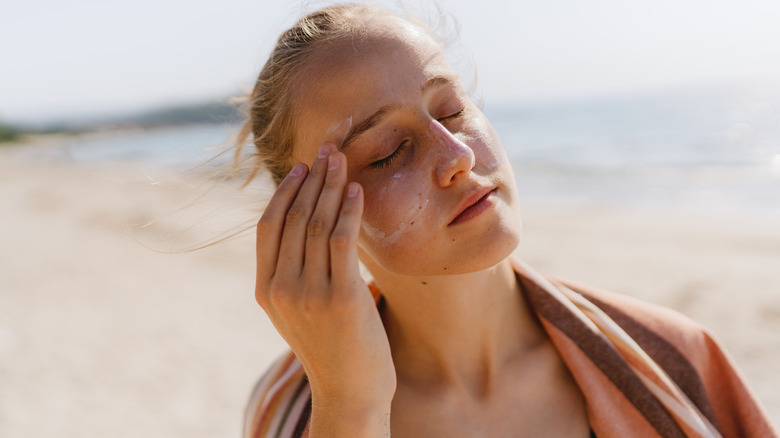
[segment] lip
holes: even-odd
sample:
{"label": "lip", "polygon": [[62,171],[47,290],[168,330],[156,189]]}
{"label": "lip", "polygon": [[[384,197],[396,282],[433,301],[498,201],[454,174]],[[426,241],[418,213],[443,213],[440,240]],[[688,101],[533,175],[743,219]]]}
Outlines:
{"label": "lip", "polygon": [[492,195],[497,191],[497,187],[479,187],[466,196],[455,211],[456,212],[448,223],[448,226],[456,225],[472,219],[480,214],[495,203]]}

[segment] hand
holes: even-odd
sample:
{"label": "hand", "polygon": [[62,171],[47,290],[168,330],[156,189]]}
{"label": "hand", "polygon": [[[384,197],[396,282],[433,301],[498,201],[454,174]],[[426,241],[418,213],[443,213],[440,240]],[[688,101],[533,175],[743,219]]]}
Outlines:
{"label": "hand", "polygon": [[382,409],[388,412],[396,386],[396,378],[388,340],[373,298],[359,274],[357,248],[363,205],[363,188],[357,183],[347,184],[346,158],[341,152],[332,152],[335,146],[326,144],[320,150],[310,172],[305,164],[297,164],[279,186],[258,224],[256,299],[303,365],[311,386],[313,402],[313,424],[318,412],[340,412],[353,418],[357,415],[372,416]]}

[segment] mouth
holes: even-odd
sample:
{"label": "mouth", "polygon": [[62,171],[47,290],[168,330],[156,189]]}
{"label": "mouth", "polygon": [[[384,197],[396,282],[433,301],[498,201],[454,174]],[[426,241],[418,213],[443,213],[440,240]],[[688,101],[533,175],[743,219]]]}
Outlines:
{"label": "mouth", "polygon": [[452,226],[460,224],[470,220],[476,217],[495,204],[495,200],[497,188],[482,188],[474,192],[470,195],[466,197],[460,205],[454,218],[449,222],[448,226]]}

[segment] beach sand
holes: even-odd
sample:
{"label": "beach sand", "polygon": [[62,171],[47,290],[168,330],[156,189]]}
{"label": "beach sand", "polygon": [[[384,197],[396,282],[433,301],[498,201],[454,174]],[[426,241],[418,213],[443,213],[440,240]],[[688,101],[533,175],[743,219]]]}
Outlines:
{"label": "beach sand", "polygon": [[[145,165],[77,165],[39,158],[28,148],[0,148],[0,405],[0,437],[174,437],[232,437],[240,434],[244,403],[258,375],[286,347],[254,300],[254,238],[251,234],[195,252],[174,255],[152,251],[147,246],[166,251],[187,249],[234,226],[255,220],[264,194],[261,189],[238,196],[231,183],[207,193],[209,182],[197,173],[182,174]],[[769,219],[745,216],[716,217],[672,211],[523,205],[524,237],[518,252],[524,260],[542,272],[634,296],[676,309],[709,328],[726,346],[777,424],[780,420],[780,381],[775,376],[780,359],[780,231]]]}

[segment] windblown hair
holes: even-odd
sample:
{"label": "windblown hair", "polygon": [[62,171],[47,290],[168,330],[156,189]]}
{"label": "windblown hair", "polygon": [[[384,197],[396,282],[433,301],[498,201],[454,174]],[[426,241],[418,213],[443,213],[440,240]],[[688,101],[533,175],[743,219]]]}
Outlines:
{"label": "windblown hair", "polygon": [[363,14],[380,12],[364,5],[346,4],[324,8],[303,17],[294,26],[282,33],[258,77],[247,103],[247,118],[236,137],[234,155],[234,169],[240,168],[245,146],[251,141],[255,148],[250,167],[249,182],[264,168],[269,171],[274,182],[277,186],[292,167],[291,159],[295,140],[295,110],[292,100],[295,95],[292,91],[309,56],[325,45],[353,35],[355,31],[355,18]]}

